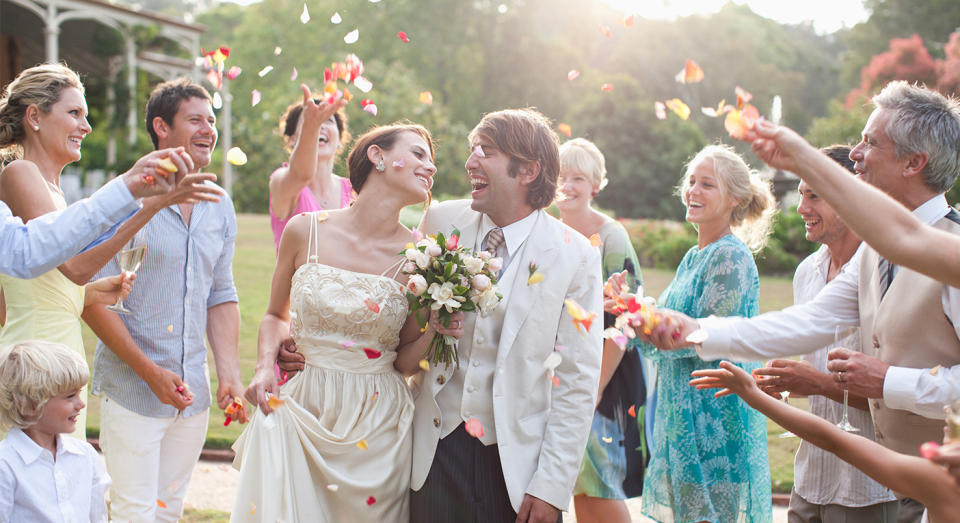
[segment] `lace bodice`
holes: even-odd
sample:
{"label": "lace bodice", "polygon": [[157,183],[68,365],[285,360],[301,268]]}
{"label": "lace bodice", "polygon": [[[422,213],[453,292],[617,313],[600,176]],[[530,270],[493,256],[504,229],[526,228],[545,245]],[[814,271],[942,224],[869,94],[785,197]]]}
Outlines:
{"label": "lace bodice", "polygon": [[[408,314],[408,306],[403,285],[389,277],[355,272],[311,262],[299,267],[292,278],[291,297],[291,335],[310,364],[343,367],[343,365],[330,365],[331,356],[341,363],[354,362],[346,370],[360,370],[352,367],[377,360],[383,363],[392,363],[399,340],[399,334]],[[370,358],[365,348],[373,349],[383,354],[378,358]],[[311,361],[311,352],[320,357],[322,361]]]}

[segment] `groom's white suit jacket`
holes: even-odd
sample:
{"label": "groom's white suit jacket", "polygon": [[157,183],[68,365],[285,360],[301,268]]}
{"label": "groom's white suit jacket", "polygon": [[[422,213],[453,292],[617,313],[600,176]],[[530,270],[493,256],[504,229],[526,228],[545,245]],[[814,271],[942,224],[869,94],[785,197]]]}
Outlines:
{"label": "groom's white suit jacket", "polygon": [[[513,508],[518,511],[526,492],[564,510],[568,507],[593,418],[600,371],[603,322],[600,252],[587,239],[540,209],[536,222],[523,246],[515,252],[508,268],[503,271],[500,288],[504,313],[484,317],[468,312],[463,340],[472,340],[476,331],[500,332],[492,383],[493,409],[496,437],[507,491]],[[438,365],[414,378],[415,407],[413,446],[412,489],[420,490],[429,472],[445,420],[437,400],[438,393],[449,384],[455,368]],[[480,247],[481,214],[471,209],[470,199],[433,204],[426,212],[420,228],[424,234],[461,232],[460,245]],[[578,332],[564,303],[567,298],[597,314],[588,333]],[[555,370],[556,384],[548,377],[543,363],[558,345],[563,359]],[[531,260],[545,277],[541,283],[527,285]],[[470,357],[461,351],[460,366],[471,365]],[[482,323],[502,319],[502,328]]]}

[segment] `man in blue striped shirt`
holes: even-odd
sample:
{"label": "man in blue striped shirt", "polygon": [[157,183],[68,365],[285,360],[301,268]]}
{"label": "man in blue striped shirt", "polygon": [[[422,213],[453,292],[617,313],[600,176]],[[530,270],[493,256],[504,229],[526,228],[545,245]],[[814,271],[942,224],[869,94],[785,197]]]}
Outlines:
{"label": "man in blue striped shirt", "polygon": [[[205,440],[211,399],[204,333],[213,353],[219,382],[216,398],[221,409],[244,394],[237,353],[240,316],[232,273],[236,220],[231,198],[224,196],[219,203],[177,204],[161,209],[146,226],[146,255],[137,275],[137,285],[124,304],[133,312],[122,317],[99,306],[83,316],[100,339],[95,358],[91,392],[101,395],[101,423],[100,442],[113,485],[111,489],[111,519],[126,521],[177,521],[181,516],[188,482]],[[183,146],[198,170],[207,166],[218,137],[209,93],[198,84],[182,79],[160,84],[151,95],[146,108],[147,127],[156,148]],[[102,274],[116,274],[120,269],[115,259],[102,270]],[[246,408],[239,411],[240,421],[246,421]]]}

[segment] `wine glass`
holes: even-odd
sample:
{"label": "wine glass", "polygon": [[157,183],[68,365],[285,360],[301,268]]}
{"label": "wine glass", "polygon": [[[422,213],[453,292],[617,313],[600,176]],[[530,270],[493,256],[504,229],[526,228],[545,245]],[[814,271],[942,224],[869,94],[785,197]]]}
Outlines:
{"label": "wine glass", "polygon": [[[121,270],[125,273],[133,274],[138,270],[145,256],[146,246],[146,233],[144,227],[137,231],[127,244],[117,255],[118,264]],[[122,298],[118,298],[116,304],[107,306],[106,309],[122,314],[129,314],[133,312],[124,306]]]}
{"label": "wine glass", "polygon": [[[859,327],[843,326],[838,325],[835,330],[835,338],[834,347],[840,347],[843,340],[854,346],[859,343]],[[859,432],[859,429],[850,423],[848,417],[848,398],[849,392],[845,387],[843,390],[843,404],[841,421],[837,423],[837,427],[847,432]]]}

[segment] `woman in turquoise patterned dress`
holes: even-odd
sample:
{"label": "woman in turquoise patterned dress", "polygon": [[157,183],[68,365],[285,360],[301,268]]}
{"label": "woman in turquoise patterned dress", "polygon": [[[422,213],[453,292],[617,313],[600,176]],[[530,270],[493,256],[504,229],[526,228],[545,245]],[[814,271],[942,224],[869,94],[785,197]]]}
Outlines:
{"label": "woman in turquoise patterned dress", "polygon": [[[644,343],[642,353],[657,364],[657,399],[650,463],[646,473],[642,513],[660,522],[768,522],[773,520],[765,418],[734,396],[715,398],[712,391],[694,389],[688,385],[693,370],[718,368],[719,361],[702,361],[692,347],[664,353]],[[775,204],[770,190],[731,148],[712,144],[700,151],[688,165],[677,191],[686,207],[686,219],[698,228],[698,244],[690,248],[679,265],[676,276],[659,298],[659,306],[683,312],[693,317],[720,316],[755,316],[758,312],[759,277],[751,251],[759,250],[766,241]],[[748,372],[760,366],[758,362],[739,365]]]}
{"label": "woman in turquoise patterned dress", "polygon": [[[578,523],[630,522],[630,515],[623,500],[641,495],[645,463],[648,455],[644,434],[644,407],[647,395],[641,358],[637,350],[631,349],[624,351],[611,340],[606,340],[604,344],[598,400],[591,432],[574,491],[574,504]],[[588,140],[578,138],[565,142],[560,148],[561,169],[558,180],[559,199],[557,203],[563,222],[587,237],[595,236],[601,242],[603,278],[625,270],[627,284],[633,287],[642,283],[637,257],[628,234],[623,225],[590,207],[591,200],[607,183],[604,157],[597,147]],[[605,316],[604,327],[612,327],[614,316]]]}

